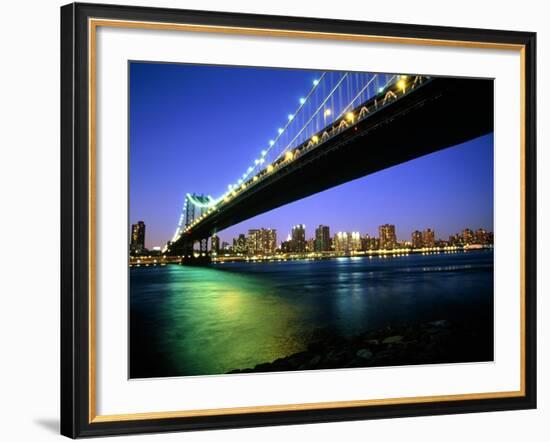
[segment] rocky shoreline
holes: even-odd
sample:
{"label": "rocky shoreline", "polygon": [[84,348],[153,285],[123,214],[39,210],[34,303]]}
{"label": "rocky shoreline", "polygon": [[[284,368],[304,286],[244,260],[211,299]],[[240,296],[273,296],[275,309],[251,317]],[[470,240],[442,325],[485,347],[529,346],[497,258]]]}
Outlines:
{"label": "rocky shoreline", "polygon": [[228,373],[245,373],[345,368],[392,366],[445,363],[493,361],[493,338],[492,323],[485,321],[456,322],[444,319],[418,324],[403,324],[366,332],[349,338],[328,334],[308,346],[307,350],[284,357],[271,362],[262,363],[250,368],[232,370]]}

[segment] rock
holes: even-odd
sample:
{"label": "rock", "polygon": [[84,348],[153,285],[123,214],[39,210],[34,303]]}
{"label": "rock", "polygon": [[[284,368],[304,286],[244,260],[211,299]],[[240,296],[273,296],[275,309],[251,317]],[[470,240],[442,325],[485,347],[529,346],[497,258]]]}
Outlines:
{"label": "rock", "polygon": [[289,364],[292,368],[297,368],[304,364],[308,360],[307,358],[308,354],[305,352],[301,352],[293,355],[288,358],[287,360]]}
{"label": "rock", "polygon": [[356,352],[356,356],[360,358],[365,359],[367,360],[371,358],[373,354],[369,349],[361,349]]}
{"label": "rock", "polygon": [[315,352],[321,352],[325,350],[325,343],[321,342],[313,342],[315,343],[310,343],[308,346],[308,351]]}
{"label": "rock", "polygon": [[321,360],[321,356],[320,355],[316,355],[309,361],[309,365],[312,366],[314,366],[318,364]]}
{"label": "rock", "polygon": [[344,356],[345,352],[346,351],[339,349],[335,349],[337,350],[332,350],[327,354],[326,359],[329,361],[337,361],[341,359]]}
{"label": "rock", "polygon": [[395,336],[390,336],[386,338],[381,342],[384,344],[390,344],[399,343],[402,341],[403,337],[404,336],[398,335],[393,335]]}
{"label": "rock", "polygon": [[254,368],[236,369],[230,373],[243,373],[342,368],[347,367],[369,367],[447,363],[455,361],[465,361],[472,362],[493,360],[492,331],[490,324],[461,324],[442,319],[436,321],[414,324],[406,324],[365,332],[359,335],[344,338],[337,336],[324,335],[322,339],[308,346],[307,350],[279,358],[270,363],[259,363]]}
{"label": "rock", "polygon": [[263,364],[259,364],[254,367],[254,371],[259,372],[268,371],[272,368],[272,364],[268,363],[261,363]]}
{"label": "rock", "polygon": [[272,362],[273,369],[276,370],[288,370],[290,365],[289,364],[287,358],[279,358]]}

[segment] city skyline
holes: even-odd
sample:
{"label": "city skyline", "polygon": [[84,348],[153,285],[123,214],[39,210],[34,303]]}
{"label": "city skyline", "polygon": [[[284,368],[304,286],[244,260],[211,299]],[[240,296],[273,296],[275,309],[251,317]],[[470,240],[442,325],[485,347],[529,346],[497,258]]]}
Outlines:
{"label": "city skyline", "polygon": [[[229,240],[223,240],[217,235],[211,235],[207,250],[211,252],[229,251],[233,254],[270,254],[294,252],[299,253],[333,251],[340,252],[348,249],[359,250],[387,250],[398,249],[402,247],[414,249],[478,244],[483,245],[492,245],[494,240],[494,233],[482,227],[473,228],[465,227],[445,238],[439,237],[432,228],[417,229],[411,232],[408,239],[400,240],[396,235],[396,224],[385,224],[378,227],[378,236],[358,231],[343,231],[331,230],[330,226],[320,224],[313,229],[314,233],[308,235],[305,224],[295,224],[286,238],[278,241],[277,229],[267,227],[250,228],[247,233],[241,233]],[[130,255],[147,254],[152,251],[143,247],[144,241],[146,224],[141,220],[132,225],[132,233],[130,243]],[[160,247],[154,247],[153,251],[160,252]]]}
{"label": "city skyline", "polygon": [[[145,247],[163,246],[174,234],[185,193],[192,192],[217,194],[263,143],[288,111],[288,103],[296,100],[318,73],[311,71],[131,63],[130,112],[130,217],[131,221],[144,220],[147,225]],[[441,239],[455,234],[468,225],[493,230],[493,138],[491,134],[347,183],[244,221],[218,233],[221,242],[230,242],[241,233],[264,226],[278,230],[281,239],[286,237],[296,222],[303,223],[309,231],[307,239],[314,236],[314,229],[320,224],[329,225],[335,231],[351,232],[356,231],[378,236],[378,226],[388,223],[395,223],[397,241],[410,240],[411,233],[417,229],[432,228]],[[266,83],[270,92],[269,109],[255,99],[256,81],[264,91]],[[199,143],[204,161],[204,168],[194,162],[192,167],[184,167]],[[199,102],[205,91],[221,102],[222,106],[212,108],[211,101]],[[239,133],[237,120],[253,122],[248,130]],[[225,117],[216,119],[215,130],[211,130],[212,120],[203,118],[207,109],[210,115]],[[218,81],[226,85],[223,91],[216,85]],[[230,113],[224,111],[224,105],[232,109]],[[220,148],[220,138],[225,148]]]}

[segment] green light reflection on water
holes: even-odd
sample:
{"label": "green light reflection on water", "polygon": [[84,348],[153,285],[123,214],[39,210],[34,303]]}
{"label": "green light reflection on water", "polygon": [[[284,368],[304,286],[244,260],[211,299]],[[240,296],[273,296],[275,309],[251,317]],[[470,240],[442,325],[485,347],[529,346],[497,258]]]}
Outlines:
{"label": "green light reflection on water", "polygon": [[263,278],[248,274],[238,274],[210,268],[170,266],[167,270],[169,275],[163,316],[162,337],[159,341],[164,347],[161,351],[169,358],[176,371],[190,375],[221,374],[236,368],[252,367],[259,363],[273,360],[283,355],[288,355],[304,349],[307,341],[300,334],[300,324],[306,314],[304,306],[276,295],[275,289]]}

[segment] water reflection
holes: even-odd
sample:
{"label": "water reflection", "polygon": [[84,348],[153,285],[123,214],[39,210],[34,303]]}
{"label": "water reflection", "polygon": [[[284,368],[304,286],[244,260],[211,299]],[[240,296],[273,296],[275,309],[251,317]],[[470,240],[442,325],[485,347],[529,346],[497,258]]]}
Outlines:
{"label": "water reflection", "polygon": [[173,266],[131,269],[131,361],[131,377],[195,375],[224,373],[233,369],[249,367],[303,350],[321,330],[348,336],[394,323],[492,314],[493,279],[492,252],[470,252],[461,254],[418,256],[414,255],[391,259],[366,258],[317,261],[293,261],[270,263],[232,263],[204,268]]}

